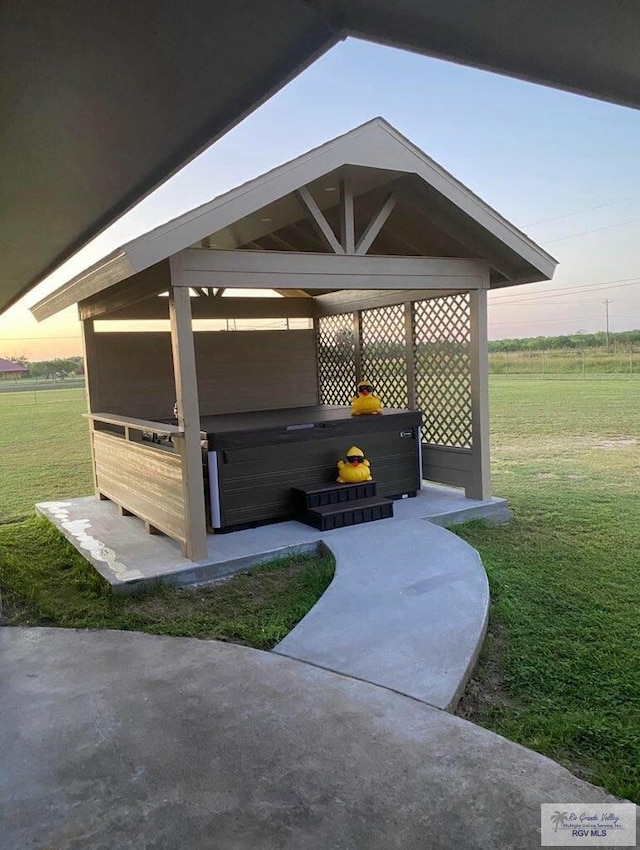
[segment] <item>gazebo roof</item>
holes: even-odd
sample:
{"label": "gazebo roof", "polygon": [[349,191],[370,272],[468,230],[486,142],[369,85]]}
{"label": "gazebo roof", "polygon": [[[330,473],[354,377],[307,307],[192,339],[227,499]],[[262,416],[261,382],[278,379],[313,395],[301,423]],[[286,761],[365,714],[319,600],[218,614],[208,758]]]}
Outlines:
{"label": "gazebo roof", "polygon": [[[141,274],[187,248],[330,253],[340,225],[340,186],[347,180],[352,190],[355,215],[355,240],[366,240],[367,229],[383,209],[385,218],[366,252],[371,255],[434,257],[480,258],[489,262],[492,288],[550,279],[557,263],[553,258],[380,117],[375,119],[129,242],[69,281],[32,308],[39,321],[63,308]],[[329,225],[328,232],[318,234],[303,195],[316,207]]]}

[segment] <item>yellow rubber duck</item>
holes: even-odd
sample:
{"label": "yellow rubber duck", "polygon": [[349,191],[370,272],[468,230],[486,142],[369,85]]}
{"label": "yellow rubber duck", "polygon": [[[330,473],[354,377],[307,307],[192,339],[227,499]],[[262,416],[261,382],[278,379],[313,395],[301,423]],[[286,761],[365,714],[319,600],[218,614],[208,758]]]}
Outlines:
{"label": "yellow rubber duck", "polygon": [[357,385],[357,395],[353,397],[351,402],[352,408],[352,416],[363,415],[377,415],[382,414],[382,404],[380,398],[373,393],[373,387],[370,382],[366,380],[362,380]]}
{"label": "yellow rubber duck", "polygon": [[338,483],[357,483],[372,480],[370,465],[369,461],[365,457],[363,451],[357,447],[353,446],[347,451],[346,461],[340,460],[337,465],[339,473],[337,480]]}

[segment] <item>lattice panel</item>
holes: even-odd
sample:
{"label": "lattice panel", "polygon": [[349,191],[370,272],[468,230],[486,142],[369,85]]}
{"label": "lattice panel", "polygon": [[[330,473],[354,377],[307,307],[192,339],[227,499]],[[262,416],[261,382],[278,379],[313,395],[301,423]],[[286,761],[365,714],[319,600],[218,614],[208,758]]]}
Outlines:
{"label": "lattice panel", "polygon": [[352,312],[339,315],[320,318],[318,322],[318,368],[320,395],[320,403],[332,405],[349,405],[353,396],[356,383],[354,320]]}
{"label": "lattice panel", "polygon": [[415,302],[413,306],[414,314],[414,349],[417,405],[423,412],[423,440],[428,443],[454,447],[472,447],[471,419],[470,322],[470,301],[468,292],[455,295]]}
{"label": "lattice panel", "polygon": [[386,408],[407,408],[409,404],[407,380],[407,366],[405,352],[405,327],[404,304],[362,311],[361,315],[362,377],[371,381]]}

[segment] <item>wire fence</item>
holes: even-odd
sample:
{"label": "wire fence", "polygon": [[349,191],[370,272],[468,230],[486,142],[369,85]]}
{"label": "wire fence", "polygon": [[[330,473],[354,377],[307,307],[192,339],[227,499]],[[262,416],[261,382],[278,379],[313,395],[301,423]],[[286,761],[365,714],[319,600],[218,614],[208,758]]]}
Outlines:
{"label": "wire fence", "polygon": [[0,379],[0,406],[31,405],[58,403],[68,403],[70,396],[81,396],[85,386],[84,377],[52,380],[21,378],[13,379],[9,378]]}
{"label": "wire fence", "polygon": [[560,349],[524,351],[508,351],[490,352],[489,357],[489,374],[493,376],[510,377],[527,377],[531,378],[592,380],[617,378],[631,380],[640,378],[640,349],[630,348],[626,350],[619,349],[607,352],[599,349]]}

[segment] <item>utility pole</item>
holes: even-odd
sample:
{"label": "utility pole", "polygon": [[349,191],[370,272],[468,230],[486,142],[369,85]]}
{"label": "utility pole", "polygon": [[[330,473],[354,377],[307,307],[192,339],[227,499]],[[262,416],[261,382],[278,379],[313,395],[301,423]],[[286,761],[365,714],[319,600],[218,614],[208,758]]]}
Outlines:
{"label": "utility pole", "polygon": [[609,350],[609,304],[614,302],[612,299],[604,299],[603,303],[605,304],[606,326],[606,341],[607,353]]}

